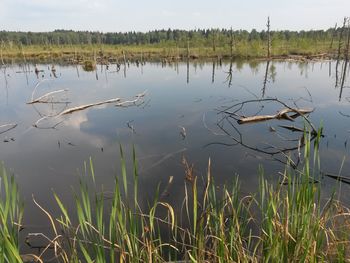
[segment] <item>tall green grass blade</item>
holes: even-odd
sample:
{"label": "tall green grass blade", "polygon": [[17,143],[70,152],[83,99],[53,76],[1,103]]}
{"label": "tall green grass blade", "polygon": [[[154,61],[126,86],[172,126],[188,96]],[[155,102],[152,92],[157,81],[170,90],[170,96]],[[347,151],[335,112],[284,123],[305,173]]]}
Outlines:
{"label": "tall green grass blade", "polygon": [[90,166],[90,170],[93,181],[95,184],[95,175],[93,163],[91,156],[89,159]]}
{"label": "tall green grass blade", "polygon": [[138,205],[138,172],[136,154],[135,146],[133,144],[133,157],[132,155],[133,161],[133,166],[134,184],[134,201],[135,209]]}
{"label": "tall green grass blade", "polygon": [[194,235],[196,235],[197,229],[197,219],[198,207],[197,209],[198,203],[197,185],[197,177],[195,177],[193,184],[193,231]]}
{"label": "tall green grass blade", "polygon": [[54,194],[54,197],[61,211],[64,215],[65,221],[67,225],[67,228],[71,223],[67,210],[56,193],[52,193]]}
{"label": "tall green grass blade", "polygon": [[121,170],[123,183],[125,196],[129,195],[128,194],[127,183],[127,180],[126,166],[123,150],[121,145],[119,145],[120,152],[121,166]]}

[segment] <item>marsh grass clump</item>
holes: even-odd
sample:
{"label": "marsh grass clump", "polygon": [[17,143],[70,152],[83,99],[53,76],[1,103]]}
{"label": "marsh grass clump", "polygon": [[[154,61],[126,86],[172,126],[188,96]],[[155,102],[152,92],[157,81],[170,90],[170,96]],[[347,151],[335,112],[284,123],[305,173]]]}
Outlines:
{"label": "marsh grass clump", "polygon": [[[139,193],[137,159],[133,149],[133,165],[129,175],[122,147],[120,147],[121,164],[120,177],[116,177],[111,200],[106,201],[103,192],[99,191],[95,183],[95,173],[92,160],[85,165],[85,174],[91,175],[80,179],[80,188],[74,193],[75,213],[71,214],[61,200],[58,193],[53,193],[62,214],[56,218],[36,203],[49,219],[54,233],[48,245],[55,247],[55,257],[58,262],[169,262],[174,261],[205,262],[343,262],[350,260],[349,252],[350,220],[349,210],[332,196],[325,202],[321,198],[321,189],[318,172],[319,160],[317,152],[320,133],[314,143],[313,155],[311,150],[310,135],[305,134],[304,162],[298,171],[287,165],[279,183],[272,183],[266,180],[262,168],[259,172],[259,188],[255,194],[241,195],[239,179],[235,178],[232,183],[218,187],[214,181],[216,177],[211,175],[211,164],[209,160],[204,186],[193,172],[193,166],[183,159],[185,166],[185,180],[183,205],[181,211],[176,211],[170,203],[163,201],[159,186],[155,192],[154,198],[147,208],[142,208],[139,202]],[[18,229],[14,232],[2,228],[1,237],[14,235],[15,241],[12,246],[15,251],[19,251],[17,239]],[[12,197],[1,202],[1,211],[10,204],[15,207],[18,199]],[[45,252],[35,258],[39,261],[45,261]],[[1,250],[7,255],[13,250]]]}
{"label": "marsh grass clump", "polygon": [[92,60],[86,60],[84,61],[82,66],[84,71],[94,71],[96,68],[96,62]]}
{"label": "marsh grass clump", "polygon": [[0,262],[22,262],[19,249],[19,232],[21,228],[21,224],[23,212],[23,207],[22,202],[19,197],[18,188],[13,176],[8,176],[2,164],[1,163],[0,172],[1,185],[0,192],[1,197],[0,202]]}

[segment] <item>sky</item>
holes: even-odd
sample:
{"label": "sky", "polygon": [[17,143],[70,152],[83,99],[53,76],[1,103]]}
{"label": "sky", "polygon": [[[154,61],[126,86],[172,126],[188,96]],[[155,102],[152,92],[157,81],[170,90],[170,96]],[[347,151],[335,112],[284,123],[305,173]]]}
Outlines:
{"label": "sky", "polygon": [[157,29],[168,29],[229,28],[250,30],[254,29],[261,30],[266,29],[266,19],[270,16],[272,30],[296,30],[327,29],[334,26],[336,22],[341,25],[344,16],[350,16],[350,0],[171,0],[56,0],[0,0],[0,30],[41,32],[52,31],[56,29],[97,31],[104,32],[147,31]]}

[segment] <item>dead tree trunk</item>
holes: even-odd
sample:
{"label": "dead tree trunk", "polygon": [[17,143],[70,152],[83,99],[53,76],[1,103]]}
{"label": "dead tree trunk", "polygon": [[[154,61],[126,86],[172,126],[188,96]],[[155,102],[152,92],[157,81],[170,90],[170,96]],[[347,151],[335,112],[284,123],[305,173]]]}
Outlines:
{"label": "dead tree trunk", "polygon": [[[336,35],[337,29],[337,23],[336,23],[334,28],[333,31],[330,45],[328,53],[330,54],[328,55],[332,57],[333,57],[333,53],[332,51],[334,39]],[[331,61],[329,61],[329,76],[331,76]],[[331,55],[332,53],[332,56]]]}
{"label": "dead tree trunk", "polygon": [[187,39],[187,59],[189,59],[190,55],[189,41],[189,39]]}
{"label": "dead tree trunk", "polygon": [[336,82],[335,86],[338,87],[339,80],[338,73],[338,69],[341,56],[342,43],[343,33],[345,29],[347,19],[345,16],[343,23],[343,27],[341,28],[339,37],[338,46],[337,56],[336,65],[335,72],[336,70]]}
{"label": "dead tree trunk", "polygon": [[212,38],[212,48],[215,53],[216,49],[216,35],[215,30],[211,31],[213,32],[212,35],[213,35]]}
{"label": "dead tree trunk", "polygon": [[350,21],[348,21],[347,32],[347,39],[346,46],[344,52],[344,65],[342,77],[341,82],[341,88],[340,92],[339,101],[341,100],[342,92],[343,90],[346,77],[347,66],[349,61],[349,55],[350,37]]}
{"label": "dead tree trunk", "polygon": [[270,59],[271,53],[271,45],[270,30],[270,19],[268,16],[267,25],[267,58]]}
{"label": "dead tree trunk", "polygon": [[232,28],[231,26],[230,33],[230,56],[232,61],[233,55],[233,50],[234,40]]}
{"label": "dead tree trunk", "polygon": [[333,31],[330,45],[329,50],[330,53],[332,50],[334,39],[336,35],[337,29],[337,23],[336,23],[334,28]]}

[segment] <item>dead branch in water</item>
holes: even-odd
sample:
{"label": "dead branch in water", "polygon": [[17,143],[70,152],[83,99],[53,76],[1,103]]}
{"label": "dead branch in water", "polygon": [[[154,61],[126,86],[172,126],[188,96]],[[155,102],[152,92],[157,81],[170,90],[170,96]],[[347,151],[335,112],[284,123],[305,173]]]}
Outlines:
{"label": "dead branch in water", "polygon": [[[68,91],[68,89],[60,89],[62,90],[58,90],[46,93],[38,98],[36,99],[32,99],[32,101],[28,102],[27,103],[27,104],[44,103],[56,103],[58,102],[50,101],[49,102],[50,96],[52,99],[52,95],[59,93]],[[62,102],[65,103],[67,102]]]}
{"label": "dead branch in water", "polygon": [[[317,130],[312,123],[305,115],[306,114],[310,113],[314,110],[309,109],[305,109],[311,111],[307,113],[304,113],[298,109],[294,107],[292,107],[280,100],[276,98],[266,98],[264,99],[258,99],[248,100],[238,103],[235,104],[224,109],[219,111],[218,114],[223,113],[234,119],[235,119],[238,123],[240,119],[245,118],[245,116],[239,115],[238,112],[241,111],[246,104],[255,103],[262,104],[260,103],[267,102],[275,102],[280,104],[285,107],[285,110],[290,110],[290,112],[294,112],[296,113],[292,115],[287,117],[292,119],[300,116],[304,118],[304,119],[310,126],[314,132],[316,131],[317,133]],[[235,108],[237,109],[233,111],[229,111],[233,109]]]}
{"label": "dead branch in water", "polygon": [[339,181],[346,184],[350,184],[350,177],[346,177],[335,174],[329,173],[322,173],[322,175],[328,177]]}
{"label": "dead branch in water", "polygon": [[39,80],[35,86],[32,93],[31,100],[32,101],[34,101],[34,95],[37,89],[43,82],[49,80],[47,79],[41,79],[43,80]]}
{"label": "dead branch in water", "polygon": [[2,134],[11,130],[17,127],[17,124],[15,123],[10,123],[8,124],[0,125],[0,129],[5,128],[5,130],[0,131],[0,134]]}
{"label": "dead branch in water", "polygon": [[106,104],[119,102],[122,99],[118,98],[114,98],[114,99],[107,100],[94,103],[87,104],[70,108],[66,110],[65,110],[59,114],[59,116],[74,113],[72,112],[84,110],[91,107],[102,105]]}
{"label": "dead branch in water", "polygon": [[281,125],[279,125],[279,127],[289,130],[293,132],[302,132],[303,134],[304,130],[305,129],[297,127],[293,126]]}
{"label": "dead branch in water", "polygon": [[[313,112],[313,109],[309,108],[299,108],[295,100],[293,107],[282,101],[276,98],[267,98],[263,99],[255,99],[243,101],[222,109],[218,110],[218,114],[223,115],[216,124],[219,129],[230,139],[232,140],[232,143],[215,142],[207,144],[206,146],[217,144],[228,146],[235,146],[239,145],[245,148],[258,153],[263,154],[275,161],[285,164],[292,165],[290,166],[296,169],[301,160],[300,150],[305,146],[305,132],[310,134],[310,141],[314,140],[320,133],[322,138],[322,131],[317,130],[308,117],[309,113]],[[244,133],[239,128],[240,124],[253,124],[271,120],[294,121],[299,117],[304,120],[304,129],[295,126],[283,125],[279,125],[280,128],[290,132],[288,133],[297,132],[301,135],[296,139],[291,139],[279,135],[277,130],[273,128],[271,131],[275,132],[282,140],[282,145],[262,141],[255,144],[253,144],[244,137]],[[269,104],[275,108],[277,103],[278,108],[282,108],[276,114],[266,115],[259,114],[263,109],[267,110],[266,107]],[[252,110],[252,106],[259,109],[255,114],[248,116],[245,115],[245,108]]]}
{"label": "dead branch in water", "polygon": [[[313,109],[301,109],[287,108],[279,111],[277,114],[273,115],[263,115],[247,117],[243,117],[238,120],[237,121],[238,124],[243,124],[259,122],[275,119],[279,120],[281,119],[285,120],[294,121],[294,119],[304,114],[312,113]],[[289,115],[287,114],[290,113],[292,112],[295,114]]]}
{"label": "dead branch in water", "polygon": [[125,106],[129,106],[130,104],[134,104],[144,97],[146,93],[146,91],[142,93],[135,96],[136,97],[134,100],[124,101],[121,102],[122,99],[120,98],[116,98],[98,102],[92,103],[74,107],[65,110],[58,115],[59,116],[70,114],[74,112],[84,110],[91,107],[98,106],[106,104],[114,103],[118,103],[114,106],[118,106],[120,107]]}
{"label": "dead branch in water", "polygon": [[48,126],[39,125],[42,121],[47,120],[53,117],[56,117],[54,116],[45,116],[39,119],[32,125],[34,128],[43,129],[57,129],[57,126],[63,122],[64,121],[60,121],[52,125]]}

